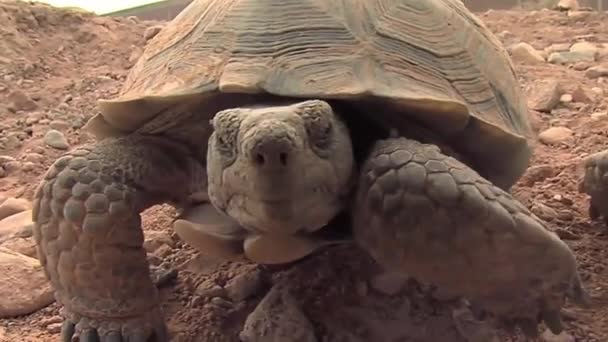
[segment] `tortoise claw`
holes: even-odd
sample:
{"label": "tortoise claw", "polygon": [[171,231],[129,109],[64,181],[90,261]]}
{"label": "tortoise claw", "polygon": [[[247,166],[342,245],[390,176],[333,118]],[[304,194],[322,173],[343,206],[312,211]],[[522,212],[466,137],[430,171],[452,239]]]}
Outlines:
{"label": "tortoise claw", "polygon": [[556,311],[546,311],[542,313],[542,318],[546,325],[551,331],[553,333],[557,335],[563,331],[563,324],[560,312]]}
{"label": "tortoise claw", "polygon": [[96,330],[94,329],[88,329],[86,330],[85,330],[81,333],[79,338],[80,342],[100,342],[99,336]]}
{"label": "tortoise claw", "polygon": [[65,320],[62,325],[61,332],[61,338],[62,342],[70,342],[72,341],[72,337],[75,333],[75,324],[68,320]]}

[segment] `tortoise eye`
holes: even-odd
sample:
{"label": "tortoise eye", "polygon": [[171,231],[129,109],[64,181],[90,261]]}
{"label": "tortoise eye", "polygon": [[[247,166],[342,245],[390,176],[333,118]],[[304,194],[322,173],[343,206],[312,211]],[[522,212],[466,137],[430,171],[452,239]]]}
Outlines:
{"label": "tortoise eye", "polygon": [[226,110],[217,113],[213,120],[212,124],[214,131],[216,146],[221,153],[227,156],[232,156],[235,154],[237,137],[241,122],[243,117],[240,111],[236,109]]}
{"label": "tortoise eye", "polygon": [[329,147],[331,140],[331,136],[333,132],[333,126],[330,120],[326,118],[322,117],[310,118],[307,120],[306,127],[307,133],[310,139],[312,144],[316,147],[323,149]]}

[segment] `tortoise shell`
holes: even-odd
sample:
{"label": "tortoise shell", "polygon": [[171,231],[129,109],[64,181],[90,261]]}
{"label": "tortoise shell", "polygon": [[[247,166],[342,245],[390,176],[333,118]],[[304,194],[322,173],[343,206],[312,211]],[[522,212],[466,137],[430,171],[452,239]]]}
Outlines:
{"label": "tortoise shell", "polygon": [[428,128],[457,150],[465,154],[479,173],[503,188],[509,188],[527,168],[531,153],[530,141],[532,136],[525,99],[508,55],[499,41],[476,16],[466,9],[460,0],[195,0],[149,42],[141,57],[131,70],[118,97],[99,101],[100,113],[91,120],[104,122],[87,126],[98,136],[139,133],[167,133],[193,111],[182,108],[200,108],[198,120],[206,123],[219,110],[245,103],[261,102],[262,95],[295,98],[335,100],[360,104],[353,108],[365,108],[363,114],[400,129],[415,121]]}

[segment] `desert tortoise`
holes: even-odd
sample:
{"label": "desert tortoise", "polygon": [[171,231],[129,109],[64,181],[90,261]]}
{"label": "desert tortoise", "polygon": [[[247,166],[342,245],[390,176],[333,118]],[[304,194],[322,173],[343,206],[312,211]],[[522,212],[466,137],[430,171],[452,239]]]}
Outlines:
{"label": "desert tortoise", "polygon": [[582,165],[584,171],[579,182],[579,192],[589,195],[589,215],[592,220],[596,220],[601,217],[604,223],[608,226],[608,150],[603,150],[591,154],[584,159]]}
{"label": "desert tortoise", "polygon": [[505,50],[479,19],[470,13],[459,0],[195,0],[153,39],[131,71],[118,98],[100,102],[101,113],[86,124],[100,141],[66,153],[51,166],[35,195],[34,209],[35,233],[40,259],[65,311],[64,340],[78,334],[80,341],[168,340],[155,286],[150,279],[139,213],[154,204],[170,203],[185,210],[179,226],[187,241],[230,257],[249,248],[252,259],[287,260],[303,255],[284,255],[280,245],[296,246],[300,254],[309,253],[324,240],[314,234],[340,213],[351,213],[353,239],[383,266],[448,289],[500,317],[533,332],[543,319],[555,333],[561,330],[559,311],[567,297],[584,304],[586,299],[572,251],[507,192],[527,168],[531,152],[526,104]]}

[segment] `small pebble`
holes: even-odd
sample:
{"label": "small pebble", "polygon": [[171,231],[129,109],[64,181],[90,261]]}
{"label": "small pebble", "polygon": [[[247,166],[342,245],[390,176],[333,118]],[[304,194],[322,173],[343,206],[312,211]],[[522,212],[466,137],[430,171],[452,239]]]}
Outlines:
{"label": "small pebble", "polygon": [[46,328],[48,332],[55,334],[61,333],[62,323],[50,323]]}
{"label": "small pebble", "polygon": [[61,150],[67,150],[69,146],[67,140],[63,134],[57,130],[51,129],[45,135],[43,139],[45,144],[51,147]]}

